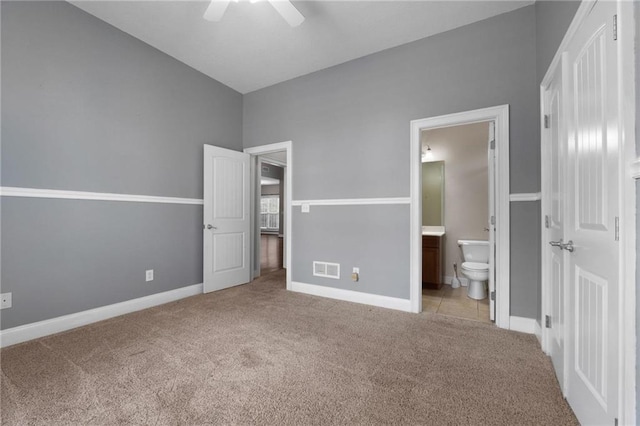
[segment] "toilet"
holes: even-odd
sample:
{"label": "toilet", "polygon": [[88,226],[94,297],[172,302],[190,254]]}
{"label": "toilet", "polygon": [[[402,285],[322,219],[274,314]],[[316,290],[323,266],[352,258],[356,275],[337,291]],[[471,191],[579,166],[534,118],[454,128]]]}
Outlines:
{"label": "toilet", "polygon": [[469,280],[468,289],[468,297],[476,300],[480,300],[487,297],[487,290],[485,284],[489,277],[489,242],[482,240],[459,240],[457,244],[461,247],[464,261],[461,266],[461,273]]}

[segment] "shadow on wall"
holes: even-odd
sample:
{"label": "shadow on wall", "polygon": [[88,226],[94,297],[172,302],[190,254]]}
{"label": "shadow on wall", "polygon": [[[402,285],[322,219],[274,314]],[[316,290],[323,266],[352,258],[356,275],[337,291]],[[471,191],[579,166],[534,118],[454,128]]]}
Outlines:
{"label": "shadow on wall", "polygon": [[[423,223],[423,226],[445,226],[445,249],[443,255],[445,283],[449,283],[454,274],[453,267],[454,262],[462,263],[462,254],[456,242],[460,239],[471,239],[488,240],[489,236],[487,232],[489,211],[488,202],[489,198],[488,183],[488,148],[489,122],[484,122],[422,131],[421,142],[425,151],[428,144],[431,149],[430,161],[442,161],[444,165],[444,191],[443,220],[441,224]],[[423,191],[429,186],[423,183]],[[429,210],[429,206],[423,206],[423,210]]]}

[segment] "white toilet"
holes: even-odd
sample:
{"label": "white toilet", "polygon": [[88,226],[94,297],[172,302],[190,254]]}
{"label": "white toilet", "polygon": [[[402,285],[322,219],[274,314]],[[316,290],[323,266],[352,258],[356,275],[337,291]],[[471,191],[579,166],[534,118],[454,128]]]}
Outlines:
{"label": "white toilet", "polygon": [[458,243],[462,250],[464,261],[461,266],[461,273],[469,280],[468,291],[468,297],[476,300],[480,300],[487,297],[487,290],[485,284],[489,277],[489,242],[481,240],[459,240]]}

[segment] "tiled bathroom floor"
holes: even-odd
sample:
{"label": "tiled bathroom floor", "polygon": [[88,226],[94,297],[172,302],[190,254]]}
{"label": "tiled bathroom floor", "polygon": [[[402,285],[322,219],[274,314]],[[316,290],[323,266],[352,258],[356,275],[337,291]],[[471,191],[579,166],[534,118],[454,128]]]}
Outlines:
{"label": "tiled bathroom floor", "polygon": [[423,289],[423,311],[462,318],[470,319],[485,322],[490,322],[489,313],[489,302],[488,298],[478,301],[467,297],[467,287],[461,287],[454,289],[449,285],[443,285],[440,290],[435,290]]}

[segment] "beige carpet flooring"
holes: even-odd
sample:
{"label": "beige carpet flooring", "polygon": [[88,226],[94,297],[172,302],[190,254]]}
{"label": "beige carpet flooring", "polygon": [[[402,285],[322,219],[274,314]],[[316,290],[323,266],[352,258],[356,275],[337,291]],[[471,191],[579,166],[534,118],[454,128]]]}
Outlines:
{"label": "beige carpet flooring", "polygon": [[338,424],[569,425],[578,423],[562,397],[549,360],[542,354],[534,336],[496,329],[493,325],[431,314],[417,315],[286,292],[281,271],[266,276],[250,284],[211,294],[201,295],[1,350],[1,424],[82,425],[127,424],[173,425],[204,424]]}

